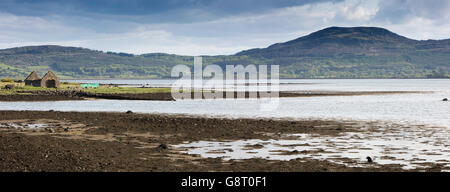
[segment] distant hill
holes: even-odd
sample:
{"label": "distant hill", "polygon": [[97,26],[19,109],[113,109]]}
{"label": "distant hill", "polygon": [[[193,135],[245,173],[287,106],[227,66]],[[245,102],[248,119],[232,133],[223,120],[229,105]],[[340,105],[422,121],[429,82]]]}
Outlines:
{"label": "distant hill", "polygon": [[[230,64],[280,64],[280,77],[285,78],[403,78],[450,77],[450,39],[444,40],[436,40],[418,41],[401,36],[382,28],[368,27],[356,27],[350,28],[330,27],[284,43],[277,43],[266,48],[246,50],[233,55],[204,57],[204,64],[217,64],[223,66]],[[82,48],[55,46],[31,46],[0,50],[0,78],[6,77],[23,78],[31,71],[36,70],[42,74],[51,69],[64,78],[164,78],[169,77],[171,68],[178,64],[193,65],[193,57],[158,53],[138,55],[97,51]]]}

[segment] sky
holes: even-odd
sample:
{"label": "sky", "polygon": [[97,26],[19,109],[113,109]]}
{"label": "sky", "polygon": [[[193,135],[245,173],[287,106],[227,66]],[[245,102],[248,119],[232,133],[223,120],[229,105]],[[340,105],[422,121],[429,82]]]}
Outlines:
{"label": "sky", "polygon": [[292,40],[324,28],[334,26],[348,27],[363,26],[371,26],[382,27],[409,38],[420,40],[450,38],[450,1],[444,0],[278,0],[122,0],[0,0],[0,49],[23,46],[38,45],[56,45],[82,47],[97,50],[139,54],[156,52],[185,55],[222,55],[233,54],[246,49],[267,47],[272,44]]}

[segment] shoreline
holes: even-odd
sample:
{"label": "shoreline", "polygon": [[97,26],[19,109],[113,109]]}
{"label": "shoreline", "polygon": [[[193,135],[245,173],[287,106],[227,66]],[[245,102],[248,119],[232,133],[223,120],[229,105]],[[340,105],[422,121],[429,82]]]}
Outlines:
{"label": "shoreline", "polygon": [[[423,169],[405,170],[398,165],[382,165],[374,164],[368,165],[363,162],[364,167],[351,167],[324,160],[302,159],[294,159],[286,161],[261,159],[230,160],[226,161],[221,158],[202,158],[197,155],[189,155],[171,147],[175,145],[190,143],[197,141],[227,141],[253,139],[267,140],[276,138],[276,135],[291,134],[315,134],[332,137],[347,132],[359,132],[358,123],[320,120],[298,120],[294,121],[286,120],[258,119],[233,119],[211,118],[176,115],[136,114],[101,112],[54,112],[32,111],[0,111],[0,171],[155,171],[159,172],[172,171],[302,171],[439,171],[443,168],[438,164]],[[37,125],[30,129],[31,125]]]}
{"label": "shoreline", "polygon": [[[20,94],[0,95],[0,102],[21,101],[58,101],[75,100],[98,99],[125,100],[143,100],[166,101],[174,101],[174,100],[170,92],[144,93],[119,93],[115,94],[97,93],[91,93],[82,91],[68,90],[63,90],[61,91],[32,91],[20,92]],[[308,97],[331,96],[351,96],[374,95],[406,94],[420,94],[433,93],[429,91],[282,91],[278,93],[280,98],[299,97]],[[233,92],[234,98],[237,98],[238,94],[243,94],[245,98],[249,98],[250,92]],[[223,98],[226,98],[227,92],[222,92]],[[261,94],[257,93],[256,94],[258,98],[262,98]]]}

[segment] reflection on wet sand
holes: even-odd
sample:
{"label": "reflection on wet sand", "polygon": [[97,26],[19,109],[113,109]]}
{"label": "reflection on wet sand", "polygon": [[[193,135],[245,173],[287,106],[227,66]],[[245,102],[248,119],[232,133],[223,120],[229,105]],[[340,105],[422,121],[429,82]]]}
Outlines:
{"label": "reflection on wet sand", "polygon": [[241,159],[262,158],[272,160],[310,159],[325,160],[349,166],[374,166],[374,164],[367,164],[367,156],[378,165],[398,164],[404,169],[410,169],[421,168],[436,164],[440,164],[444,167],[444,171],[450,171],[450,147],[449,138],[450,134],[446,128],[438,127],[414,126],[397,125],[388,123],[381,123],[377,125],[367,126],[360,127],[360,132],[347,132],[341,133],[335,136],[303,133],[304,134],[285,134],[273,139],[265,140],[256,139],[228,141],[202,141],[173,146],[189,154],[198,154],[205,158]]}

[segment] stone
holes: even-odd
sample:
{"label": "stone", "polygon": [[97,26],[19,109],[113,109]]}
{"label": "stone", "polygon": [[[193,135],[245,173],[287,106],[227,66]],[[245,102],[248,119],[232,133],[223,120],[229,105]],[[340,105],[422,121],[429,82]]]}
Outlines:
{"label": "stone", "polygon": [[6,86],[5,84],[5,89],[15,89],[16,85],[15,87],[15,84],[7,84]]}
{"label": "stone", "polygon": [[168,148],[169,147],[165,144],[164,143],[160,144],[157,148],[161,150],[167,150]]}

